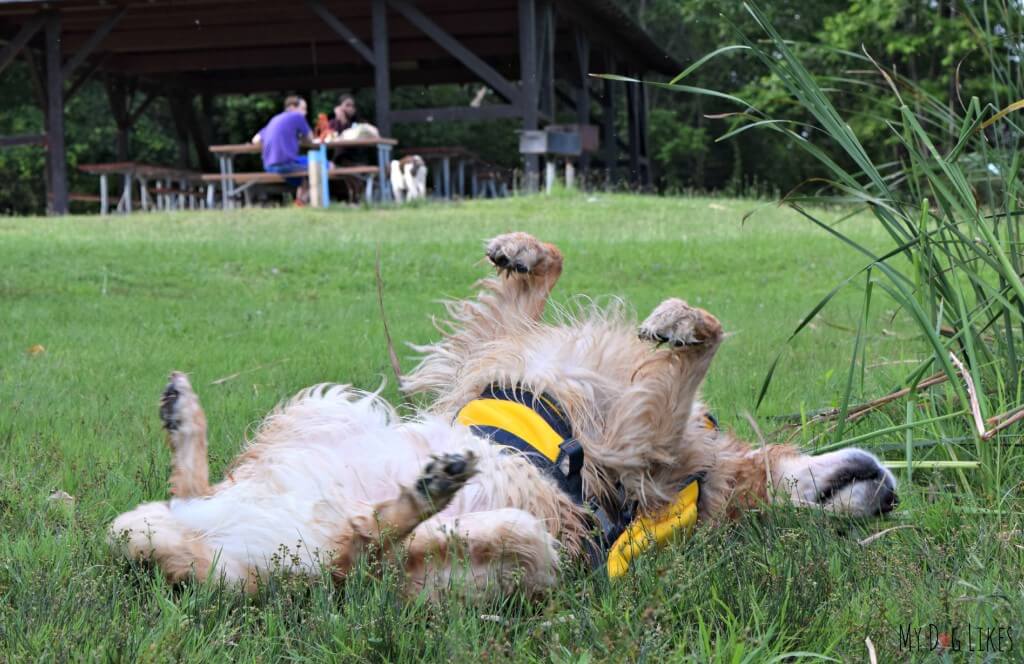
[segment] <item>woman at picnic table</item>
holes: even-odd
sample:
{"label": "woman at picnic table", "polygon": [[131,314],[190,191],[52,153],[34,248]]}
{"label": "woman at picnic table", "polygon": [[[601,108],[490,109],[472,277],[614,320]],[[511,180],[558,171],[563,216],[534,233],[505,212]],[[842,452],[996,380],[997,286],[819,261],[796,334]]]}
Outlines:
{"label": "woman at picnic table", "polygon": [[[313,133],[306,119],[307,103],[301,96],[288,96],[284,104],[284,111],[276,115],[252,138],[252,142],[261,145],[264,168],[267,173],[289,174],[308,170],[308,158],[304,155],[300,155],[300,141],[313,142]],[[300,207],[308,201],[308,188],[303,178],[287,178],[285,182],[297,188],[295,202]]]}

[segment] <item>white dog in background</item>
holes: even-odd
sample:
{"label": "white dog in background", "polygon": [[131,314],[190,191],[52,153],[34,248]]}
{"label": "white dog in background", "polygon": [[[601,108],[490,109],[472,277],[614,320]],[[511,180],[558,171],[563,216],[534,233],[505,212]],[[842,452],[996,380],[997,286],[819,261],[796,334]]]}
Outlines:
{"label": "white dog in background", "polygon": [[408,155],[399,160],[391,160],[390,175],[392,189],[396,201],[400,203],[424,198],[426,194],[427,167],[423,159],[417,155]]}

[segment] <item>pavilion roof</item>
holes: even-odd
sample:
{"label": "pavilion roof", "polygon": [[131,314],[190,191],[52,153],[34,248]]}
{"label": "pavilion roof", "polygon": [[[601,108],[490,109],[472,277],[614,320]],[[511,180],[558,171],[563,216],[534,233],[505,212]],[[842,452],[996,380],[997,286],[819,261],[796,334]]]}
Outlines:
{"label": "pavilion roof", "polygon": [[[43,7],[61,10],[62,52],[71,59],[108,20],[124,11],[90,54],[90,61],[102,70],[153,79],[197,91],[219,94],[293,89],[352,88],[373,86],[374,68],[360,53],[317,15],[312,5],[319,4],[350,29],[363,44],[371,44],[371,1],[321,0],[305,3],[274,0],[21,0],[0,4],[0,40],[14,35],[22,24]],[[611,0],[553,0],[557,15],[556,62],[568,68],[574,48],[573,27],[584,31],[594,48],[593,69],[605,71],[604,53],[631,72],[673,74],[682,69],[676,60],[662,49]],[[519,55],[517,0],[418,0],[414,5],[460,43],[510,80],[518,80]],[[478,77],[434,41],[393,10],[388,14],[391,81],[392,86],[474,82]]]}

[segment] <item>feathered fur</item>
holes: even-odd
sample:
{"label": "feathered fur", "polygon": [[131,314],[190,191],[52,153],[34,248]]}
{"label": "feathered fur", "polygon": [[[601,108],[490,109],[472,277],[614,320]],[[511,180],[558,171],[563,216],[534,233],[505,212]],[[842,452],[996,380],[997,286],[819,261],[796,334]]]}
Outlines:
{"label": "feathered fur", "polygon": [[[589,527],[586,512],[522,456],[507,453],[454,421],[457,410],[489,385],[516,386],[551,395],[560,403],[585,451],[584,495],[610,505],[623,498],[650,514],[669,502],[689,475],[703,473],[699,517],[710,524],[751,505],[781,498],[855,514],[881,514],[895,505],[894,480],[873,455],[854,449],[810,458],[785,445],[755,449],[726,433],[707,428],[698,389],[724,333],[716,318],[677,299],[665,300],[638,328],[622,302],[614,299],[601,306],[582,298],[542,323],[547,297],[563,269],[559,249],[518,232],[492,239],[486,251],[498,274],[480,282],[477,298],[445,303],[448,320],[436,323],[443,336],[436,343],[416,347],[422,360],[403,382],[403,390],[429,394],[431,407],[405,420],[376,395],[344,386],[320,385],[304,390],[270,413],[218,485],[207,485],[206,420],[185,375],[173,373],[160,410],[173,456],[171,501],[147,503],[116,518],[110,537],[130,558],[154,561],[172,581],[216,572],[253,589],[273,568],[316,577],[326,565],[339,580],[368,549],[385,556],[401,544],[410,591],[440,592],[456,578],[484,590],[521,586],[535,592],[556,582],[559,559],[582,558]],[[469,567],[453,564],[456,556],[468,557]]]}

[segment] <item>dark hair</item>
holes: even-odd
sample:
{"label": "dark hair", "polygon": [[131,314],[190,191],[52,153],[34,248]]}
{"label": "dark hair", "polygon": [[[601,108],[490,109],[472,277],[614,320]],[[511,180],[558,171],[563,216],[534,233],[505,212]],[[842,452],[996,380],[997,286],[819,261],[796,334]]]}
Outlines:
{"label": "dark hair", "polygon": [[286,98],[284,104],[284,108],[287,109],[297,107],[306,102],[303,97],[295,95],[291,95]]}
{"label": "dark hair", "polygon": [[355,104],[355,100],[354,97],[350,94],[342,94],[339,98],[338,103],[339,105],[343,104],[346,100],[350,100],[354,102]]}

